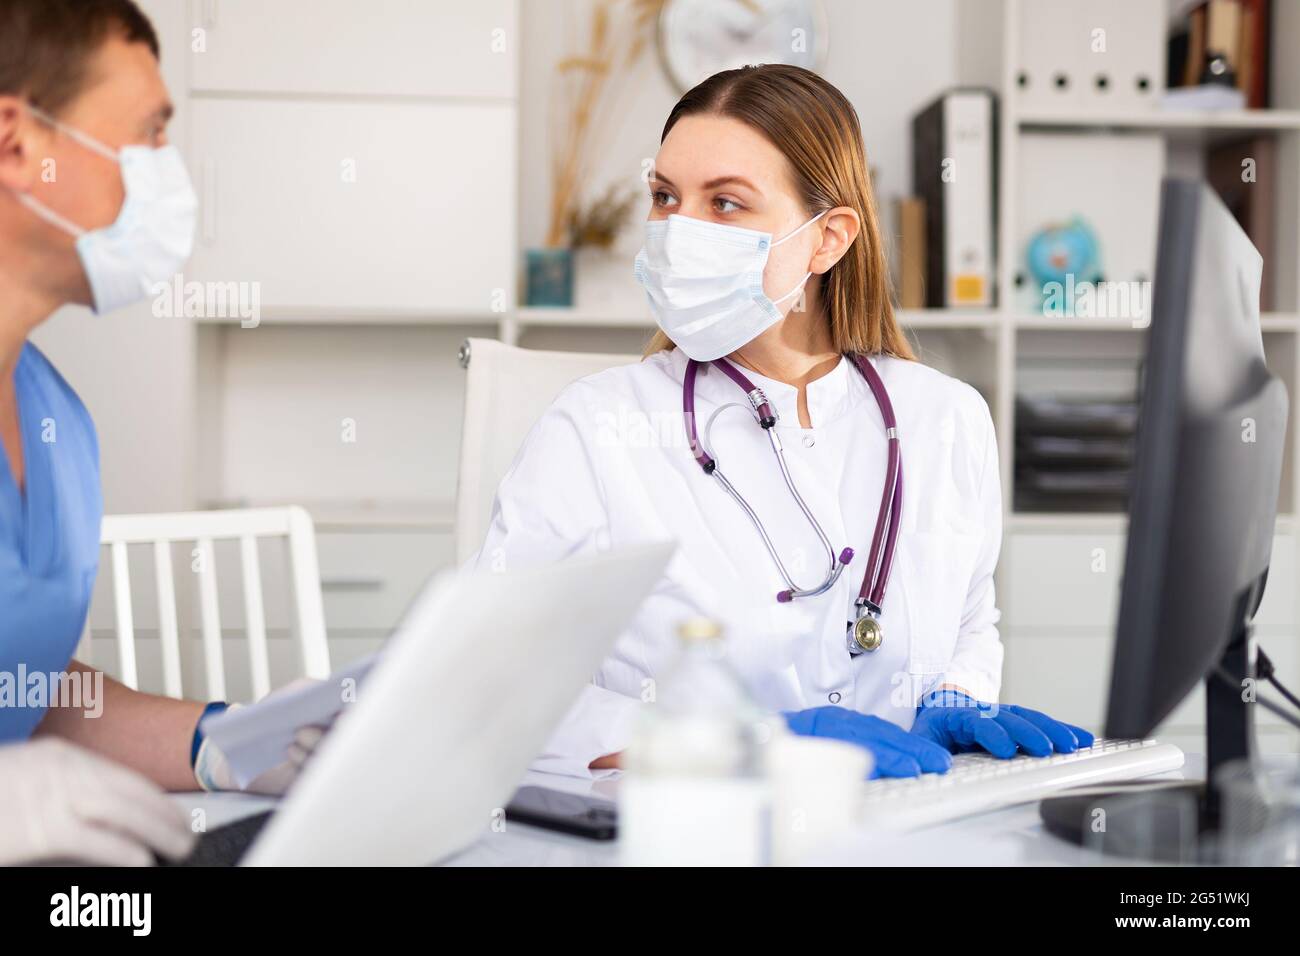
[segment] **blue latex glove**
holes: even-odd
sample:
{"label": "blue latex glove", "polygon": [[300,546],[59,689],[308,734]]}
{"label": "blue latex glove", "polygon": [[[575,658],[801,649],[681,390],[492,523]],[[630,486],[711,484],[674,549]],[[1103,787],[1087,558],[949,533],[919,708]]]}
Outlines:
{"label": "blue latex glove", "polygon": [[823,706],[796,712],[786,712],[784,716],[791,731],[800,735],[831,738],[850,742],[868,749],[874,757],[872,777],[912,777],[924,772],[944,773],[951,767],[951,756],[945,749],[906,731],[889,721],[836,706]]}
{"label": "blue latex glove", "polygon": [[913,734],[955,753],[981,749],[1003,759],[1014,757],[1019,750],[1033,756],[1046,756],[1054,752],[1071,753],[1094,742],[1094,736],[1086,730],[1055,720],[1040,712],[1025,707],[979,702],[965,694],[950,689],[926,694],[919,707],[912,730]]}

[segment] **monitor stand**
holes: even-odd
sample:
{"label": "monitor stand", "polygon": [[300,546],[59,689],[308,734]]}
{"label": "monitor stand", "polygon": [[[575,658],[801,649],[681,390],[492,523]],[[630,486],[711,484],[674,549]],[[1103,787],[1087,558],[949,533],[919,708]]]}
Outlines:
{"label": "monitor stand", "polygon": [[[1220,817],[1218,789],[1212,785],[1220,768],[1231,761],[1255,756],[1254,712],[1243,682],[1254,677],[1254,657],[1251,645],[1253,604],[1249,596],[1239,604],[1240,624],[1217,664],[1205,677],[1207,750],[1206,783],[1170,782],[1139,780],[1113,786],[1104,793],[1094,791],[1045,799],[1040,803],[1040,816],[1049,832],[1069,842],[1127,858],[1170,863],[1213,862],[1206,859],[1214,850]],[[1139,793],[1159,794],[1151,799],[1162,804],[1162,809],[1143,822],[1132,840],[1123,828],[1124,816],[1141,814]],[[1120,820],[1120,837],[1112,824]]]}

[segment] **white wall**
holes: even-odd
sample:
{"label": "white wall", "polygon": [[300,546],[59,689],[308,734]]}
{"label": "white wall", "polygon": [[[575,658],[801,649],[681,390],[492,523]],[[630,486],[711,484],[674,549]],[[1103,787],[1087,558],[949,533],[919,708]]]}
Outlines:
{"label": "white wall", "polygon": [[[825,0],[830,36],[825,76],[849,97],[860,115],[869,162],[877,172],[877,192],[883,208],[893,196],[911,191],[910,115],[956,80],[955,0]],[[523,247],[541,245],[547,225],[550,144],[548,99],[551,93],[554,64],[584,42],[590,0],[528,0],[522,8],[521,123],[520,241]],[[599,194],[609,184],[620,180],[645,193],[639,177],[643,160],[655,156],[662,126],[679,94],[671,87],[652,44],[639,62],[613,123],[603,138],[605,146],[589,177],[591,195]],[[627,282],[631,282],[630,258],[639,246],[639,232],[633,228],[621,245],[628,258]]]}
{"label": "white wall", "polygon": [[[100,318],[82,308],[64,308],[32,336],[35,343],[44,350],[84,400],[98,427],[106,511],[120,513],[175,510],[191,508],[194,494],[194,328],[187,319],[154,319],[147,303]],[[176,98],[178,112],[170,129],[173,140],[184,142],[187,118],[184,99],[186,61],[184,5],[166,0],[138,0],[155,25],[163,48],[162,69],[167,84]]]}

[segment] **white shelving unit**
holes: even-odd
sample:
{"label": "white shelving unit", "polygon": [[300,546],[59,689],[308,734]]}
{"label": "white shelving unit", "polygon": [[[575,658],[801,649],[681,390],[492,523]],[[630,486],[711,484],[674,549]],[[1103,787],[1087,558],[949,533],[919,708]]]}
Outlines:
{"label": "white shelving unit", "polygon": [[[1137,360],[1146,335],[1127,321],[1110,319],[1061,319],[1007,307],[999,322],[994,412],[1001,441],[1001,462],[1008,517],[1000,579],[1007,656],[1004,696],[1097,723],[1107,684],[1126,523],[1122,515],[1017,513],[1014,509],[1014,402],[1018,388],[1028,377],[1026,362],[1055,350],[1063,360],[1083,366],[1127,355]],[[1230,112],[1160,112],[1155,103],[1121,110],[1073,105],[1050,110],[1038,102],[1022,108],[1018,88],[1024,0],[960,5],[961,36],[995,54],[972,59],[981,74],[961,79],[996,87],[1000,93],[999,284],[1003,302],[1011,301],[1022,233],[1016,188],[1025,136],[1048,132],[1083,137],[1101,134],[1155,134],[1165,142],[1166,167],[1185,175],[1205,146],[1263,133],[1277,142],[1277,234],[1274,238],[1275,299],[1280,309],[1260,317],[1267,361],[1295,396],[1300,366],[1300,164],[1300,73],[1291,62],[1300,39],[1300,4],[1273,4],[1271,109]],[[1297,574],[1295,512],[1300,495],[1295,415],[1290,422],[1270,585],[1258,621],[1260,640],[1293,676],[1300,661],[1300,634],[1295,605]],[[1168,720],[1161,734],[1192,749],[1202,747],[1203,707],[1198,693]],[[1265,747],[1294,748],[1296,737],[1275,722],[1262,720]],[[1090,8],[1100,26],[1109,11],[1101,4]],[[1071,681],[1047,680],[1047,674],[1071,674]],[[1163,47],[1154,69],[1164,70]]]}

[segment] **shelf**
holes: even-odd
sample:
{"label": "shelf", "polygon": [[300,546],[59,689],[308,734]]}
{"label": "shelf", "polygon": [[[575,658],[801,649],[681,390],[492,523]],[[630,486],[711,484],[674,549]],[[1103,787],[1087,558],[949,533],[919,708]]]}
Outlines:
{"label": "shelf", "polygon": [[1127,523],[1127,514],[1112,512],[1013,512],[1006,517],[1004,531],[1010,533],[1020,532],[1045,533],[1081,533],[1085,532],[1108,533],[1118,533],[1123,531]]}
{"label": "shelf", "polygon": [[931,309],[896,309],[896,317],[906,329],[994,329],[1001,324],[1001,315],[998,311],[989,309],[954,309],[935,308]]}
{"label": "shelf", "polygon": [[[507,314],[486,311],[481,313],[445,312],[434,310],[370,309],[363,312],[349,309],[293,307],[263,307],[258,325],[347,326],[390,325],[429,325],[433,326],[498,325]],[[198,317],[193,320],[200,325],[243,327],[238,317]],[[253,331],[258,326],[251,326],[245,331]]]}
{"label": "shelf", "polygon": [[[578,308],[523,308],[513,314],[522,326],[620,328],[653,329],[654,323],[645,316]],[[936,309],[897,309],[896,315],[901,324],[908,329],[960,330],[965,329],[996,329],[1002,322],[1005,314],[997,310],[981,309]],[[1108,318],[1053,317],[1021,312],[1009,318],[1017,329],[1074,331],[1095,329],[1104,331],[1125,330],[1144,331],[1147,325],[1134,325],[1131,320]],[[1260,318],[1263,331],[1300,331],[1300,313],[1267,313]]]}
{"label": "shelf", "polygon": [[580,307],[522,307],[507,316],[515,318],[522,326],[545,327],[584,327],[650,329],[654,327],[654,321],[644,308],[630,308],[626,306],[614,306],[602,308]]}
{"label": "shelf", "polygon": [[[1031,331],[1145,331],[1150,324],[1136,325],[1129,319],[1065,317],[1053,317],[1027,313],[1014,315],[1012,321],[1016,329]],[[1271,312],[1261,315],[1260,323],[1262,332],[1300,332],[1300,314],[1283,312]]]}
{"label": "shelf", "polygon": [[1069,112],[1024,111],[1014,114],[1014,122],[1023,130],[1099,130],[1112,129],[1206,135],[1210,136],[1235,133],[1300,131],[1300,110],[1268,110],[1196,111],[1170,110],[1094,112],[1074,110]]}
{"label": "shelf", "polygon": [[[1004,533],[1123,533],[1127,524],[1127,514],[1113,512],[1012,512],[1006,516],[1004,523]],[[1288,513],[1279,513],[1276,518],[1275,535],[1293,535],[1296,530],[1296,516]]]}
{"label": "shelf", "polygon": [[1074,331],[1145,331],[1150,323],[1136,324],[1131,319],[1113,318],[1053,317],[1029,313],[1015,315],[1012,319],[1013,325],[1019,330]]}
{"label": "shelf", "polygon": [[[652,329],[655,323],[644,310],[636,311],[616,308],[602,309],[580,306],[572,308],[523,307],[508,316],[517,319],[521,326],[544,327],[582,327]],[[1000,312],[987,309],[898,309],[895,314],[906,328],[923,329],[949,329],[996,328],[1000,321]]]}

